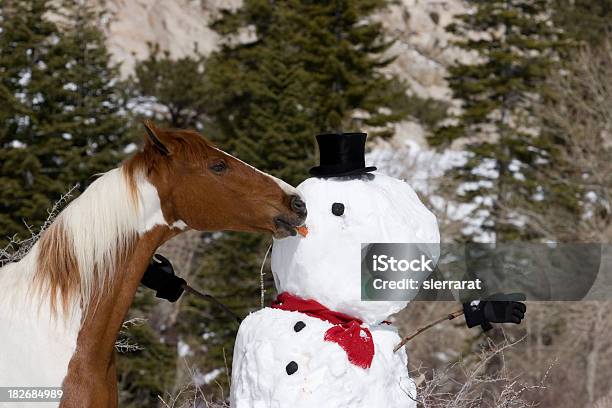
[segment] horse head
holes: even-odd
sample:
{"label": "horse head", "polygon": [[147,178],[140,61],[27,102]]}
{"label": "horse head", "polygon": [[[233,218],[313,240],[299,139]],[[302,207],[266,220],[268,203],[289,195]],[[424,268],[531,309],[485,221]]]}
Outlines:
{"label": "horse head", "polygon": [[296,234],[296,228],[304,223],[306,215],[306,205],[297,190],[283,181],[251,166],[214,146],[195,131],[160,129],[149,123],[145,123],[146,135],[144,149],[138,153],[126,164],[132,173],[137,169],[144,170],[147,179],[157,191],[164,220],[170,225],[181,228],[190,228],[203,231],[218,231],[225,230],[238,231],[271,232],[277,239]]}

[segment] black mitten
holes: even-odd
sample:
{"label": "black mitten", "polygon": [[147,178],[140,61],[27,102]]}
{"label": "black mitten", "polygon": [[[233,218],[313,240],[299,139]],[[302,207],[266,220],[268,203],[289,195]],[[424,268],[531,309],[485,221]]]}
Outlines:
{"label": "black mitten", "polygon": [[145,272],[141,282],[145,286],[156,291],[156,297],[168,300],[172,303],[179,299],[184,291],[185,280],[175,275],[172,265],[169,260],[159,254],[155,254],[151,260],[150,264]]}
{"label": "black mitten", "polygon": [[526,299],[525,295],[518,293],[509,294],[507,295],[499,293],[491,296],[481,301],[476,301],[465,303],[463,305],[466,323],[469,328],[479,325],[486,331],[492,328],[491,323],[511,323],[520,324],[526,311],[526,305],[520,302]]}

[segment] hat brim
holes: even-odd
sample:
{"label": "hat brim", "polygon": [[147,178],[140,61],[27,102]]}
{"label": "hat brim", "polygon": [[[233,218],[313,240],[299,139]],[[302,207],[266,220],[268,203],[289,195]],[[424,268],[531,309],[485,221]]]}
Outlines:
{"label": "hat brim", "polygon": [[309,174],[316,177],[330,178],[331,177],[343,177],[357,175],[370,172],[377,170],[377,167],[371,166],[343,171],[338,171],[337,169],[333,169],[333,170],[326,166],[317,166],[309,169]]}

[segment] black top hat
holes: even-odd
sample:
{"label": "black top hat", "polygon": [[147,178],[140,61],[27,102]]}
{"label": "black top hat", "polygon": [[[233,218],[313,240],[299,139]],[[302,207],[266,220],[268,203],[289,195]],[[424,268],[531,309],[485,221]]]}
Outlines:
{"label": "black top hat", "polygon": [[365,144],[367,133],[330,133],[328,134],[320,134],[316,136],[320,154],[320,165],[310,169],[309,172],[312,176],[325,178],[330,177],[340,177],[356,175],[376,170],[376,167],[371,166],[365,167]]}

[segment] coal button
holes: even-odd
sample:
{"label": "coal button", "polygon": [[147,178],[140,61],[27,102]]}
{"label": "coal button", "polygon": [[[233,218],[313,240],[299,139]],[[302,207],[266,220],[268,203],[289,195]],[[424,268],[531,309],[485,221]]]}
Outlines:
{"label": "coal button", "polygon": [[301,331],[306,325],[303,321],[298,321],[294,326],[294,331],[297,332]]}
{"label": "coal button", "polygon": [[287,363],[286,370],[287,374],[290,375],[294,374],[298,369],[298,365],[295,361],[291,361],[288,365]]}

